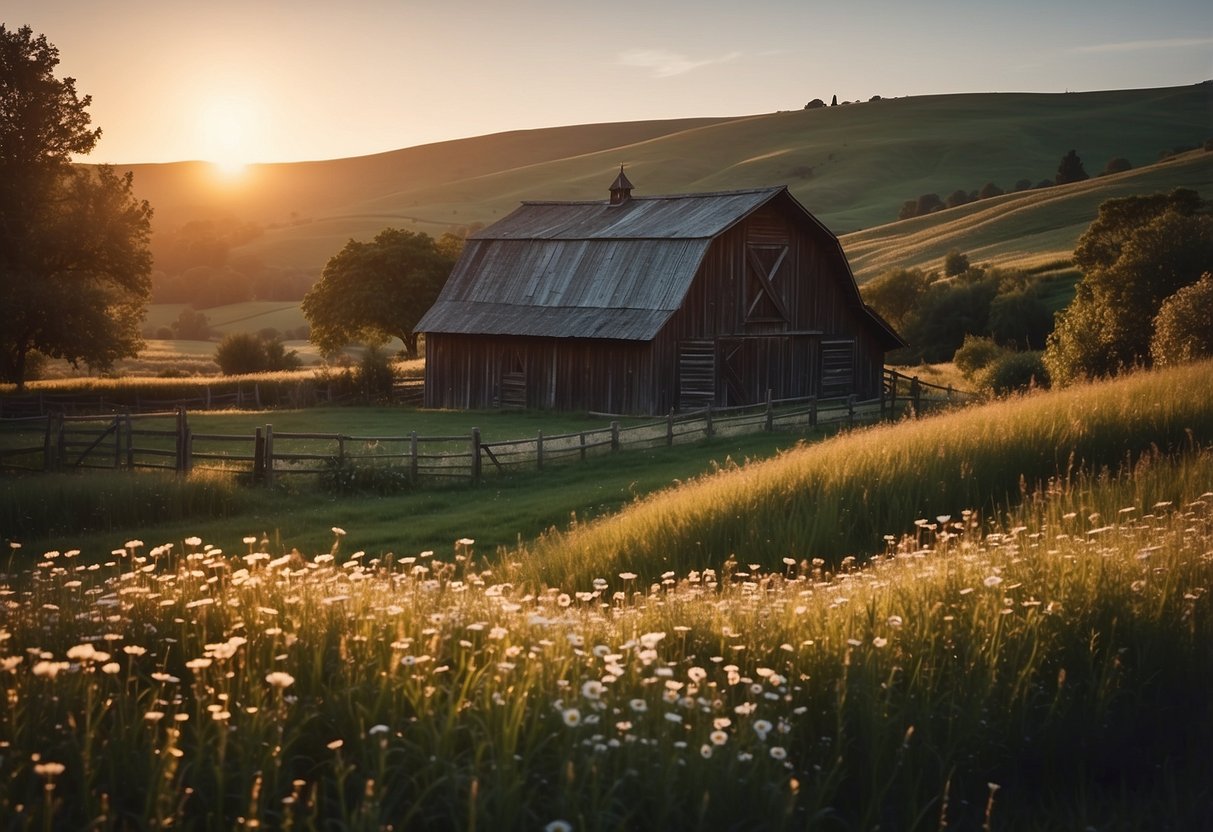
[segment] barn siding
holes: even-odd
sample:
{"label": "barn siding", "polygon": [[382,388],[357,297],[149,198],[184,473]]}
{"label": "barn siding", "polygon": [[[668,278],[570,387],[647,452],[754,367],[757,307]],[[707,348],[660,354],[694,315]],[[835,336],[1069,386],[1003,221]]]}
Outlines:
{"label": "barn siding", "polygon": [[[685,343],[714,344],[716,377],[713,403],[722,406],[763,402],[769,390],[776,399],[822,394],[822,341],[853,340],[853,392],[865,399],[879,394],[886,336],[878,329],[862,305],[837,241],[817,223],[803,221],[803,210],[789,198],[769,200],[711,241],[681,304],[651,341],[427,332],[425,404],[430,407],[481,408],[517,404],[518,391],[523,389],[526,407],[659,415],[679,406],[679,346]],[[777,319],[768,309],[756,319],[746,317],[756,284],[750,273],[751,246],[770,261],[785,246],[784,260],[772,278],[788,320]],[[506,363],[523,365],[522,379],[513,374],[503,403],[502,384]],[[631,291],[643,295],[650,289],[637,283]],[[543,322],[543,310],[535,310],[536,322]],[[621,298],[613,298],[608,306],[617,307]]]}

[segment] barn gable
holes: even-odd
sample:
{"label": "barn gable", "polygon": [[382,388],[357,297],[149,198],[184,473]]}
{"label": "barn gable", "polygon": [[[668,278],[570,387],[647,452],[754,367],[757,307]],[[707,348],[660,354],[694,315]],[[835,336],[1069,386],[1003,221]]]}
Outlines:
{"label": "barn gable", "polygon": [[[620,172],[607,202],[528,202],[499,222],[472,236],[437,302],[418,323],[427,343],[426,400],[428,406],[471,407],[510,404],[543,407],[653,413],[705,399],[722,404],[753,397],[757,376],[773,381],[776,396],[806,389],[828,392],[822,384],[829,345],[823,336],[841,334],[849,352],[838,386],[870,387],[873,361],[882,366],[884,350],[900,345],[898,337],[864,306],[838,241],[782,187],[661,197],[631,197],[631,184]],[[685,394],[695,373],[712,375],[689,400]],[[742,354],[758,374],[728,364]],[[748,384],[725,384],[727,374],[751,376]],[[857,386],[854,369],[861,363],[864,379]]]}

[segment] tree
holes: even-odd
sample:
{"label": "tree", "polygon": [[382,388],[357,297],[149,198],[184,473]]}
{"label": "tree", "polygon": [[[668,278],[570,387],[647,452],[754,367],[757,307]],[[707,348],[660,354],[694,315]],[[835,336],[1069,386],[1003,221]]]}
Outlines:
{"label": "tree", "polygon": [[311,327],[310,338],[324,353],[333,353],[355,340],[377,345],[395,336],[403,342],[407,357],[417,357],[419,336],[412,329],[436,299],[455,263],[462,240],[449,234],[436,241],[427,234],[389,228],[380,232],[371,243],[349,240],[343,249],[328,261],[319,280],[305,296],[302,309]]}
{"label": "tree", "polygon": [[807,103],[804,108],[804,109],[808,110],[812,109],[823,108],[826,106],[824,101],[819,98],[815,98]]}
{"label": "tree", "polygon": [[901,327],[909,314],[916,308],[929,284],[930,278],[919,269],[902,269],[884,272],[879,276],[864,284],[861,291],[864,301],[895,328]]}
{"label": "tree", "polygon": [[171,324],[171,328],[176,338],[186,340],[196,340],[205,341],[210,339],[211,331],[209,318],[203,313],[196,310],[192,307],[186,307],[179,314],[176,320]]}
{"label": "tree", "polygon": [[1128,159],[1121,157],[1113,157],[1106,165],[1104,171],[1099,175],[1103,176],[1131,170],[1132,166]]}
{"label": "tree", "polygon": [[838,101],[837,96],[836,94],[832,96],[831,106],[832,107],[838,106]]}
{"label": "tree", "polygon": [[1151,356],[1155,365],[1168,366],[1213,357],[1213,273],[1205,272],[1199,281],[1179,290],[1164,301],[1154,322],[1154,332],[1151,342]]}
{"label": "tree", "polygon": [[118,358],[134,354],[142,344],[139,329],[150,288],[150,205],[133,197],[131,174],[121,176],[108,167],[87,168],[72,166],[72,156],[90,153],[100,136],[100,129],[90,128],[90,96],[78,97],[73,78],[55,78],[59,50],[26,27],[13,31],[0,24],[0,321],[0,379],[22,385],[28,376],[30,356],[35,352],[105,370]]}
{"label": "tree", "polygon": [[296,351],[286,351],[283,342],[276,338],[267,339],[250,332],[234,332],[224,336],[216,350],[215,360],[224,376],[297,369],[300,364]]}
{"label": "tree", "polygon": [[[1085,269],[1073,301],[1059,317],[1053,333],[1049,336],[1044,359],[1054,382],[1064,384],[1077,380],[1114,374],[1131,367],[1150,364],[1154,322],[1164,300],[1184,287],[1197,282],[1205,272],[1213,270],[1213,215],[1202,211],[1186,213],[1165,195],[1105,202],[1096,221],[1081,238],[1074,259]],[[1151,219],[1147,215],[1150,206],[1164,209]],[[1178,205],[1192,207],[1182,193]],[[1112,221],[1119,216],[1125,225]]]}
{"label": "tree", "polygon": [[970,266],[969,258],[963,253],[956,249],[949,250],[945,256],[944,265],[945,275],[950,277],[962,274],[968,270]]}
{"label": "tree", "polygon": [[996,184],[992,182],[987,182],[980,190],[978,194],[978,199],[988,199],[994,197],[1003,195],[1004,191]]}
{"label": "tree", "polygon": [[1089,178],[1078,155],[1075,150],[1071,149],[1062,158],[1054,181],[1058,185],[1082,181]]}

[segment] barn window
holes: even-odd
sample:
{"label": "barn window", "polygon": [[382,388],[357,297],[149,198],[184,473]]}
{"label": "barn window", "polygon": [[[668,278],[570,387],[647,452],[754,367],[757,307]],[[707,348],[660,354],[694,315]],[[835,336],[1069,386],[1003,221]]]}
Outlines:
{"label": "barn window", "polygon": [[781,268],[789,251],[787,245],[771,244],[750,244],[747,248],[747,263],[745,285],[745,323],[750,324],[778,324],[786,326],[791,319],[783,294]]}

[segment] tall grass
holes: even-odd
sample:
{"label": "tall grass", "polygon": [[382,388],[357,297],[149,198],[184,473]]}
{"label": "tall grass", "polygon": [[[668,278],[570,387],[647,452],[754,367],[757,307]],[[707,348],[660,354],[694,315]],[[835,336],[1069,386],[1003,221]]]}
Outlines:
{"label": "tall grass", "polygon": [[527,577],[540,583],[580,583],[595,575],[633,571],[645,576],[720,565],[731,555],[770,567],[786,556],[798,558],[807,553],[836,560],[877,550],[884,535],[941,512],[941,507],[966,506],[996,520],[1025,495],[1053,480],[1068,481],[1076,472],[1114,472],[1151,452],[1170,453],[1213,441],[1213,401],[1208,394],[1213,363],[1205,362],[1166,372],[1140,373],[1111,382],[997,402],[918,421],[860,430],[828,442],[800,447],[772,459],[704,478],[649,497],[610,519],[552,535],[532,546]]}
{"label": "tall grass", "polygon": [[[514,580],[525,564],[478,564],[469,540],[437,555],[382,560],[344,551],[340,529],[328,554],[272,556],[256,537],[223,551],[192,538],[182,550],[128,541],[118,557],[89,569],[71,551],[46,553],[31,569],[7,574],[0,616],[0,815],[15,828],[184,826],[188,828],[537,829],[560,820],[577,829],[761,829],[1198,828],[1212,796],[1213,708],[1199,680],[1213,678],[1213,492],[1213,455],[1148,460],[1120,473],[1058,481],[995,526],[957,504],[937,503],[953,516],[914,526],[865,567],[795,558],[768,570],[733,562],[645,581],[626,573],[528,590]],[[1185,499],[1159,504],[1154,497],[1179,490]]]}

